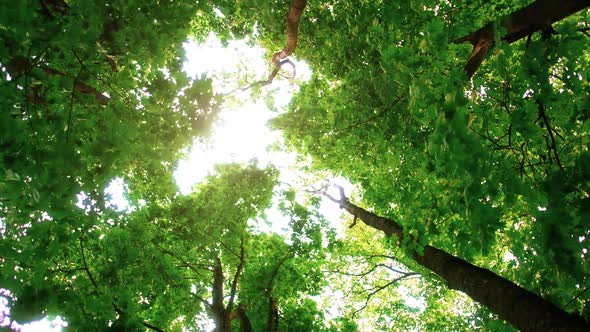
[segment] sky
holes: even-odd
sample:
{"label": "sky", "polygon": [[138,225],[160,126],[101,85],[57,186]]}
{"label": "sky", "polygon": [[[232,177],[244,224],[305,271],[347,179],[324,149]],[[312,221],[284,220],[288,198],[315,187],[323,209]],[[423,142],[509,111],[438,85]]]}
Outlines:
{"label": "sky", "polygon": [[[298,85],[310,79],[312,72],[306,63],[292,59],[297,69],[297,79],[293,81],[277,77],[270,85],[263,87],[263,95],[273,95],[275,110],[270,110],[262,99],[252,100],[249,91],[241,91],[241,87],[246,86],[251,82],[265,79],[270,70],[269,61],[264,49],[247,45],[246,41],[231,41],[226,48],[211,34],[203,45],[188,41],[185,45],[188,60],[183,67],[189,76],[196,77],[206,75],[213,78],[214,91],[221,94],[233,91],[238,95],[227,102],[230,106],[223,109],[218,123],[214,124],[212,136],[207,142],[197,139],[186,158],[181,160],[175,173],[175,177],[180,192],[184,194],[190,193],[194,185],[203,179],[212,171],[215,164],[233,162],[245,163],[253,159],[257,160],[260,167],[272,164],[281,171],[280,182],[296,186],[300,185],[300,179],[307,176],[297,168],[296,154],[269,148],[273,145],[283,146],[280,132],[271,130],[267,125],[268,121],[285,110],[294,93],[298,92]],[[341,212],[337,205],[326,200],[321,206],[320,211],[337,229],[341,228],[340,218]],[[283,232],[288,221],[283,218],[282,222],[275,222],[263,231]],[[344,187],[348,195],[353,186],[344,179],[336,178],[334,182]],[[274,220],[282,219],[275,216]]]}
{"label": "sky", "polygon": [[[206,142],[197,139],[187,158],[180,162],[175,175],[180,192],[186,194],[190,192],[193,185],[203,179],[212,170],[215,164],[231,162],[247,162],[255,157],[262,167],[270,163],[280,168],[293,164],[295,156],[287,153],[269,150],[269,145],[280,142],[280,133],[267,127],[267,122],[278,114],[270,110],[263,100],[252,100],[249,91],[241,91],[241,87],[246,86],[251,82],[265,79],[269,71],[268,59],[265,59],[265,52],[262,48],[248,46],[245,41],[231,41],[226,49],[212,34],[202,46],[192,41],[184,44],[188,60],[183,68],[189,76],[196,77],[205,74],[213,79],[214,92],[222,94],[234,91],[221,112],[219,121],[214,124],[211,138]],[[262,88],[264,92],[274,95],[277,109],[284,109],[296,90],[296,85],[285,80],[276,79],[271,85]],[[303,63],[297,63],[300,81],[309,79],[310,69]]]}

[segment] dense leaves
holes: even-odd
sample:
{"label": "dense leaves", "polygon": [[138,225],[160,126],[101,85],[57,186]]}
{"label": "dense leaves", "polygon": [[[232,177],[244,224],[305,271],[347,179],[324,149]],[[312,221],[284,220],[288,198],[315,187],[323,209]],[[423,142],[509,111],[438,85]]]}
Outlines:
{"label": "dense leaves", "polygon": [[[400,250],[396,238],[385,239],[355,222],[339,239],[319,211],[319,197],[302,199],[300,192],[279,190],[277,169],[249,164],[220,166],[187,196],[178,194],[171,174],[178,160],[195,137],[206,136],[223,102],[206,75],[191,79],[181,70],[185,57],[182,44],[188,37],[201,42],[212,32],[223,41],[244,37],[267,48],[269,57],[285,45],[285,17],[290,1],[79,1],[43,0],[0,3],[0,289],[10,308],[10,320],[24,322],[61,314],[73,330],[188,330],[227,329],[326,331],[387,330],[511,330],[509,326],[462,294],[448,289],[442,281],[411,260],[429,244],[494,272],[589,320],[588,245],[590,209],[590,94],[589,10],[577,12],[520,40],[506,40],[504,18],[531,1],[405,1],[309,2],[300,18],[296,56],[311,65],[314,74],[272,126],[283,131],[286,143],[311,163],[311,171],[345,177],[355,186],[358,204],[399,223],[404,232]],[[464,70],[473,46],[453,42],[485,26],[493,30],[493,46],[471,79]],[[116,209],[104,190],[114,180],[124,182],[128,209]],[[279,223],[281,218],[289,219],[288,235],[261,233],[256,226],[262,220]]]}
{"label": "dense leaves", "polygon": [[[313,33],[313,40],[301,44],[301,53],[322,49],[332,52],[317,52],[305,58],[312,63],[316,74],[291,104],[290,111],[275,121],[293,147],[312,156],[317,169],[328,169],[349,179],[362,189],[363,202],[380,214],[399,220],[407,233],[417,241],[405,244],[413,250],[430,243],[497,271],[563,305],[569,301],[587,281],[588,264],[586,258],[588,175],[582,161],[588,158],[588,124],[584,115],[588,109],[588,36],[581,31],[589,23],[586,10],[555,25],[556,34],[549,36],[540,34],[510,45],[500,42],[471,82],[466,80],[462,69],[468,54],[466,46],[450,44],[451,40],[478,28],[498,14],[514,11],[519,5],[489,2],[482,6],[425,2],[402,5],[371,2],[353,6],[330,6],[328,11],[309,11],[320,22],[340,22],[330,34]],[[497,13],[489,13],[491,8],[503,8]],[[331,54],[331,59],[319,57]]]}

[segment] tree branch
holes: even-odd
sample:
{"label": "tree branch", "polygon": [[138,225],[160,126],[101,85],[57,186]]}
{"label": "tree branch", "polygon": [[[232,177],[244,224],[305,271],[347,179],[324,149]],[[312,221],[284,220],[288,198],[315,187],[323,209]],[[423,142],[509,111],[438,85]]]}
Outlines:
{"label": "tree branch", "polygon": [[84,250],[82,238],[79,238],[79,239],[81,254],[83,262],[84,269],[86,272],[86,273],[94,287],[98,290],[98,286],[89,269],[87,263]]}
{"label": "tree branch", "polygon": [[386,283],[386,284],[379,286],[377,286],[367,290],[373,290],[372,292],[368,293],[366,298],[365,300],[365,304],[360,308],[356,310],[352,313],[352,316],[355,317],[357,313],[358,313],[366,308],[372,297],[379,292],[398,282],[413,276],[419,275],[419,273],[407,273]]}
{"label": "tree branch", "polygon": [[239,259],[239,263],[232,281],[230,296],[226,310],[231,313],[235,298],[235,296],[237,291],[237,287],[240,275],[241,275],[244,265],[245,250],[244,245],[244,240],[242,237],[241,242]]}
{"label": "tree branch", "polygon": [[[589,6],[590,6],[590,0],[563,0],[559,1],[551,0],[538,0],[525,7],[512,13],[501,20],[500,25],[506,30],[506,34],[500,38],[506,42],[511,43],[530,35],[539,30],[548,31],[552,30],[551,25],[556,22],[569,16]],[[464,69],[468,77],[472,77],[484,60],[489,50],[494,46],[495,40],[496,27],[494,23],[488,23],[488,24],[470,34],[456,39],[452,42],[458,44],[468,42],[473,45],[473,50],[467,61]]]}
{"label": "tree branch", "polygon": [[287,252],[275,267],[272,272],[269,279],[265,292],[266,292],[268,296],[270,296],[272,291],[272,285],[274,281],[274,280],[278,274],[278,272],[283,263],[291,256],[291,252]]}
{"label": "tree branch", "polygon": [[296,74],[296,67],[294,63],[285,59],[295,51],[298,41],[298,30],[300,19],[307,2],[306,0],[294,0],[288,12],[286,19],[286,45],[282,50],[275,53],[271,58],[271,62],[274,67],[273,70],[266,80],[255,82],[250,84],[241,90],[246,90],[256,86],[265,86],[271,84],[274,79],[283,65],[288,64],[292,66],[293,70],[292,78],[294,78]]}
{"label": "tree branch", "polygon": [[[184,264],[183,265],[183,266],[188,268],[197,274],[201,275],[200,271],[196,268],[190,263],[186,261],[182,258],[161,246],[154,241],[152,241],[152,244],[162,251],[164,253],[174,258]],[[202,269],[211,272],[211,270],[207,268],[203,267],[200,268]]]}
{"label": "tree branch", "polygon": [[[590,325],[579,316],[565,312],[550,302],[489,270],[476,266],[460,258],[432,246],[426,245],[419,251],[410,248],[411,257],[416,263],[433,272],[444,280],[449,288],[461,291],[483,305],[518,329],[525,331],[558,331],[585,331],[589,329]],[[339,201],[340,206],[352,215],[357,215],[365,224],[383,232],[389,237],[395,235],[398,239],[398,245],[401,246],[403,235],[403,229],[399,222],[377,215],[351,203],[346,197],[342,197]]]}
{"label": "tree branch", "polygon": [[294,0],[288,12],[286,20],[286,44],[284,48],[280,51],[274,54],[271,60],[273,64],[277,67],[279,66],[281,60],[287,57],[292,54],[295,50],[297,45],[298,39],[298,28],[301,16],[304,9],[306,5],[307,0]]}

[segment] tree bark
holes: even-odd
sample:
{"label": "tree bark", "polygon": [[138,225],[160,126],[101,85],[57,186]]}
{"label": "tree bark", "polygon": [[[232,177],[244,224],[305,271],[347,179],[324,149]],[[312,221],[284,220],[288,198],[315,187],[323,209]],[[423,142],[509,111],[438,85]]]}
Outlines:
{"label": "tree bark", "polygon": [[226,332],[230,331],[231,325],[231,321],[229,315],[228,315],[223,302],[224,295],[223,290],[224,277],[223,276],[223,269],[221,259],[217,257],[213,272],[214,278],[213,282],[212,299],[212,304],[211,309],[214,322],[216,326],[214,332]]}
{"label": "tree bark", "polygon": [[[500,39],[509,43],[512,43],[535,32],[540,30],[546,32],[553,31],[551,27],[552,24],[590,6],[590,0],[538,0],[519,10],[514,12],[501,20],[499,24],[506,30],[506,34]],[[461,43],[468,42],[473,45],[473,50],[465,65],[464,69],[468,77],[472,77],[484,60],[489,50],[494,46],[495,34],[495,23],[488,23],[487,25],[468,35],[455,40],[454,43]]]}
{"label": "tree bark", "polygon": [[244,267],[245,253],[244,240],[242,237],[240,249],[239,262],[231,284],[229,300],[227,305],[224,305],[224,293],[223,286],[224,282],[223,267],[220,257],[217,257],[213,272],[213,280],[212,301],[211,310],[216,327],[214,332],[231,332],[231,321],[235,318],[239,319],[241,331],[251,331],[252,327],[250,321],[246,315],[245,306],[241,304],[234,313],[233,309],[238,287],[239,279]]}
{"label": "tree bark", "polygon": [[301,16],[304,9],[306,5],[307,0],[294,0],[288,12],[286,20],[286,44],[284,48],[280,51],[274,54],[272,58],[272,61],[275,66],[279,66],[279,62],[294,52],[296,48],[298,39],[298,28]]}
{"label": "tree bark", "polygon": [[[464,260],[439,249],[426,245],[422,255],[414,251],[413,259],[419,264],[445,280],[451,289],[462,291],[476,301],[487,307],[498,316],[522,331],[548,331],[557,332],[590,331],[590,325],[578,316],[563,311],[550,302],[502,277],[488,270],[475,266]],[[400,243],[403,238],[403,229],[396,221],[379,216],[353,204],[346,197],[341,189],[341,200],[331,199],[339,203],[340,207],[361,220],[369,226],[382,231],[389,237],[395,235]]]}
{"label": "tree bark", "polygon": [[285,58],[292,54],[296,48],[298,40],[298,28],[301,16],[306,5],[307,0],[293,0],[292,4],[289,9],[286,19],[286,45],[281,51],[277,52],[272,56],[271,61],[274,67],[273,70],[266,80],[259,81],[248,85],[244,90],[248,89],[254,86],[264,86],[272,83],[272,82],[278,73],[281,67],[286,64],[290,64],[293,68],[293,77],[295,77],[296,70],[294,63],[289,60],[285,60]]}
{"label": "tree bark", "polygon": [[240,303],[237,308],[237,317],[239,321],[240,325],[240,331],[243,332],[252,332],[253,330],[251,322],[246,313],[246,307],[244,304]]}
{"label": "tree bark", "polygon": [[266,332],[274,332],[278,331],[279,321],[279,316],[277,303],[272,296],[269,296],[268,299],[269,303],[268,307],[267,320]]}

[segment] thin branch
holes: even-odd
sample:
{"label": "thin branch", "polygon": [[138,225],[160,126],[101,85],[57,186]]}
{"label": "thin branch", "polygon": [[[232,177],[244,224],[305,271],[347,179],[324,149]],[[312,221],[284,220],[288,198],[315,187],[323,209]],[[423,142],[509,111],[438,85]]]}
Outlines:
{"label": "thin branch", "polygon": [[278,274],[278,272],[283,263],[291,256],[291,252],[287,252],[275,267],[272,272],[270,276],[269,280],[267,284],[266,291],[267,295],[270,296],[272,291],[272,285],[274,281],[274,280]]}
{"label": "thin branch", "polygon": [[89,278],[94,287],[98,290],[98,286],[89,269],[87,263],[84,250],[82,238],[80,236],[79,240],[81,253],[85,272],[86,270],[87,275]]}
{"label": "thin branch", "polygon": [[210,310],[212,307],[212,305],[206,300],[199,296],[195,294],[191,293],[191,295],[202,303],[206,306],[206,308]]}
{"label": "thin branch", "polygon": [[159,328],[144,321],[142,321],[143,326],[145,326],[145,327],[155,331],[161,332],[165,332],[165,331]]}
{"label": "thin branch", "polygon": [[368,293],[364,304],[362,307],[356,310],[352,313],[352,317],[355,317],[357,313],[358,313],[363,310],[367,307],[372,297],[379,292],[398,282],[410,277],[415,276],[420,274],[416,273],[408,273],[390,281],[387,283],[383,285],[374,287],[372,292]]}
{"label": "thin branch", "polygon": [[241,257],[241,255],[237,253],[229,246],[222,241],[220,241],[220,244],[227,250],[237,258],[240,259]]}
{"label": "thin branch", "polygon": [[328,186],[326,185],[319,189],[305,190],[307,192],[312,194],[321,195],[327,198],[331,201],[335,203],[341,204],[344,198],[345,200],[346,198],[343,187],[339,186],[335,184],[331,184],[338,189],[341,197],[342,198],[338,199],[334,197],[327,193],[327,190]]}
{"label": "thin branch", "polygon": [[[135,103],[132,102],[124,92],[120,92],[116,89],[114,87],[110,82],[108,82],[101,77],[100,76],[89,69],[78,54],[73,48],[72,50],[71,50],[77,61],[87,72],[96,78],[96,79],[104,84],[111,89],[114,93],[127,102],[128,106],[133,106],[134,110],[136,108]],[[110,99],[106,96],[107,100],[106,103]],[[105,95],[100,94],[103,96]]]}
{"label": "thin branch", "polygon": [[577,299],[587,291],[590,290],[590,286],[588,286],[580,292],[574,297],[565,305],[562,308],[562,310],[566,310],[564,309],[569,306],[571,303]]}
{"label": "thin branch", "polygon": [[351,229],[355,226],[356,226],[358,219],[359,218],[355,215],[353,218],[353,222],[352,222],[350,226],[349,224],[349,229]]}
{"label": "thin branch", "polygon": [[[174,258],[184,264],[183,265],[183,266],[188,268],[197,274],[201,275],[200,271],[195,268],[194,265],[186,261],[182,258],[170,251],[164,248],[155,242],[153,240],[152,243],[154,245],[164,253]],[[211,271],[209,268],[203,267],[199,267],[204,270]]]}
{"label": "thin branch", "polygon": [[397,105],[401,100],[403,100],[405,96],[407,95],[404,94],[397,96],[391,105],[382,111],[373,116],[370,117],[364,120],[343,128],[339,128],[335,129],[335,132],[338,133],[347,130],[360,127],[369,123],[373,121],[387,113],[393,109],[393,106]]}
{"label": "thin branch", "polygon": [[552,150],[555,157],[555,160],[562,171],[563,171],[564,167],[563,167],[558,154],[557,146],[555,138],[553,134],[553,130],[550,125],[549,120],[547,116],[545,111],[545,107],[539,101],[538,103],[539,111],[539,115],[542,119],[544,123],[549,134],[549,135],[551,142],[551,146],[548,148],[550,149],[549,154]]}
{"label": "thin branch", "polygon": [[357,277],[362,278],[370,274],[379,268],[385,268],[393,272],[400,274],[406,274],[410,272],[405,272],[394,268],[385,264],[380,263],[378,264],[371,265],[373,266],[367,270],[363,272],[357,273],[346,272],[338,270],[327,270],[323,272],[337,273],[343,275]]}
{"label": "thin branch", "polygon": [[[84,268],[90,280],[94,287],[98,290],[98,286],[90,271],[86,260],[84,248],[82,238],[79,238],[80,247]],[[160,332],[165,332],[162,329],[150,324],[145,321],[141,321],[142,325],[152,330]],[[113,299],[111,303],[114,309],[118,314],[122,316],[126,313],[118,307],[114,301]]]}
{"label": "thin branch", "polygon": [[289,64],[293,69],[293,75],[288,79],[293,79],[296,74],[296,66],[292,61],[287,59],[288,60],[283,60],[279,62],[278,66],[275,66],[273,70],[266,80],[262,80],[251,83],[244,87],[235,88],[229,92],[222,94],[222,97],[228,96],[238,91],[245,91],[257,86],[262,87],[271,84],[279,72],[283,65]]}

